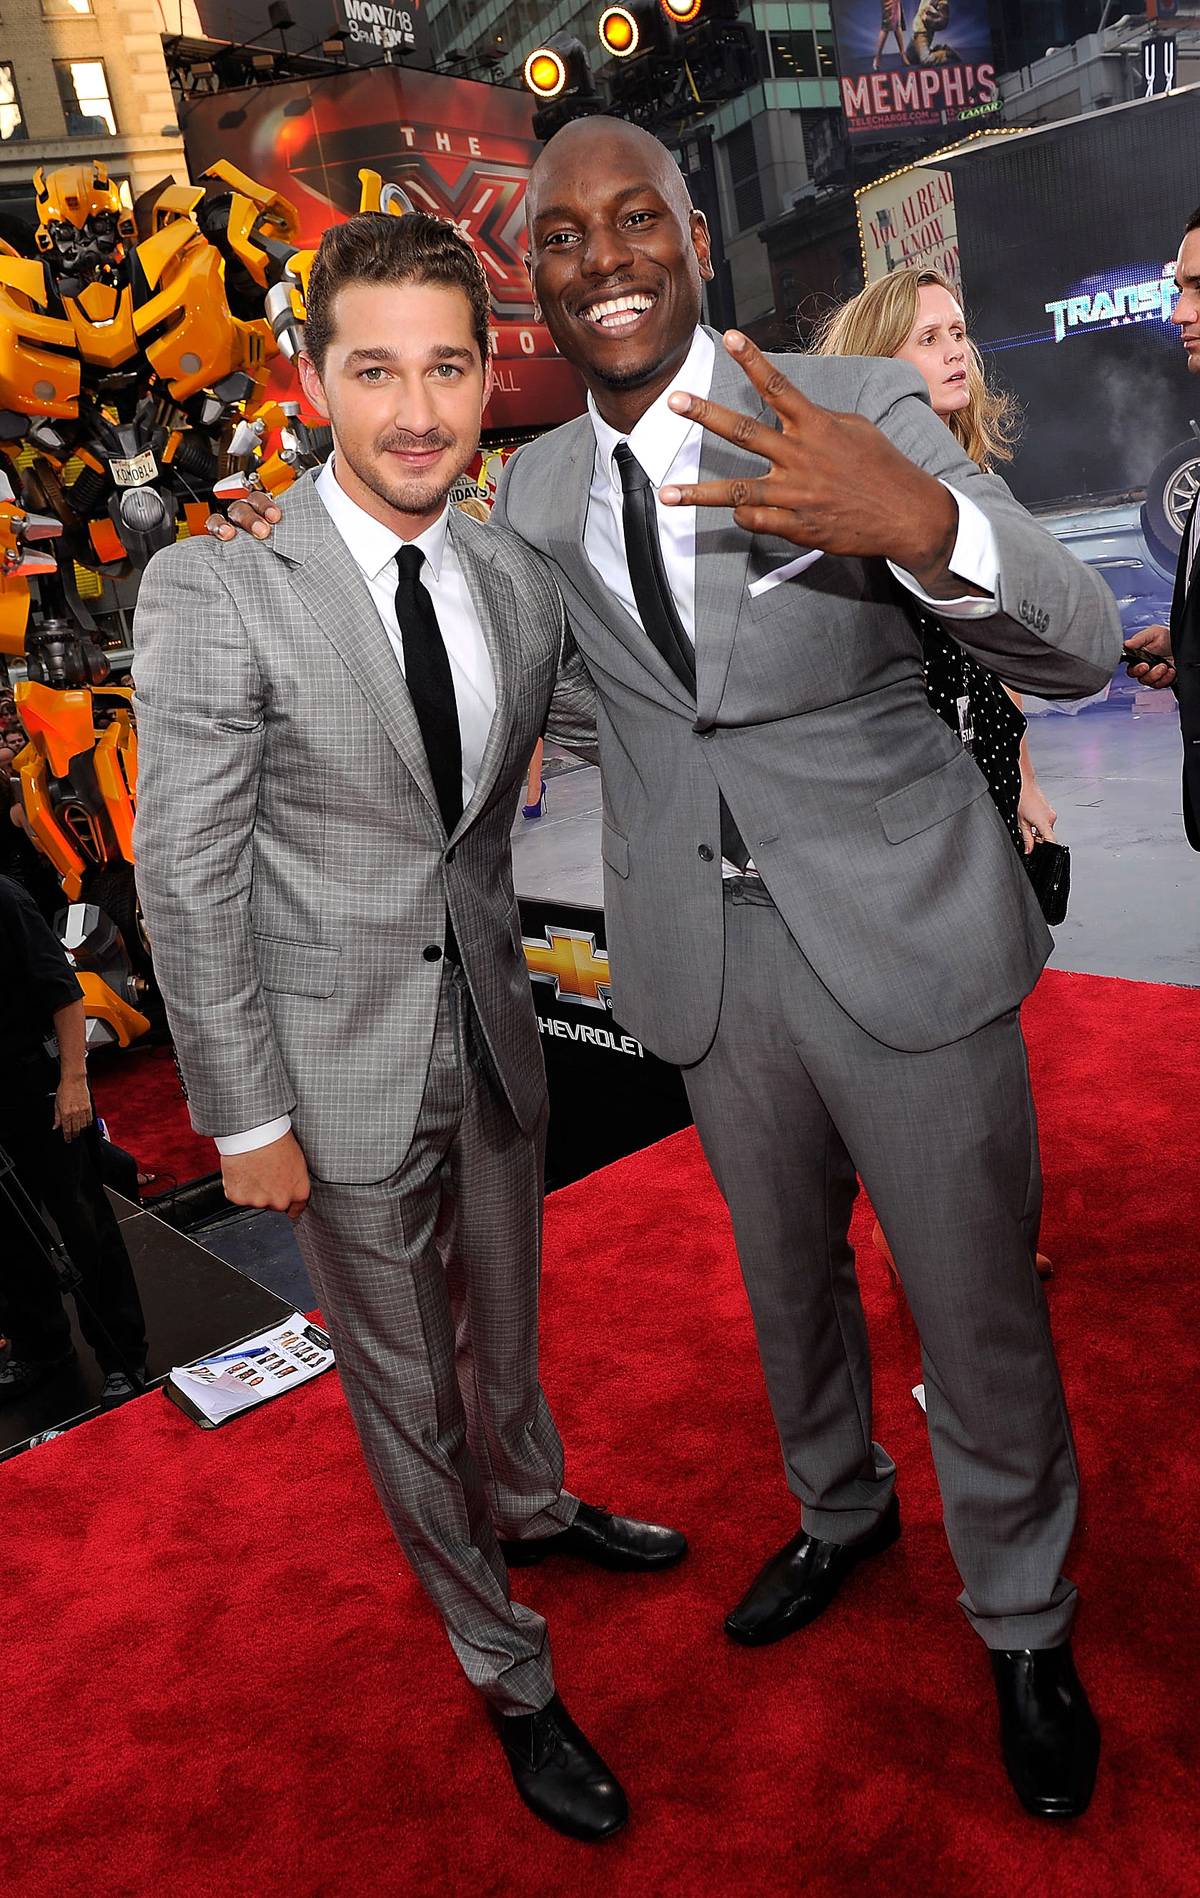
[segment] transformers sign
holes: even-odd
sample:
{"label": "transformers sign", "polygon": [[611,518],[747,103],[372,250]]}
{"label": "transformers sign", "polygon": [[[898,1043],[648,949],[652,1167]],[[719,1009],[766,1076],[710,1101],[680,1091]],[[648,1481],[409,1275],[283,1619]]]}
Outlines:
{"label": "transformers sign", "polygon": [[882,139],[944,126],[987,124],[1000,110],[986,0],[831,0],[843,109],[848,135],[854,139]]}
{"label": "transformers sign", "polygon": [[1054,342],[1061,343],[1070,335],[1127,324],[1170,320],[1177,295],[1173,260],[1161,266],[1144,266],[1083,280],[1068,296],[1045,304],[1046,313],[1054,318]]}

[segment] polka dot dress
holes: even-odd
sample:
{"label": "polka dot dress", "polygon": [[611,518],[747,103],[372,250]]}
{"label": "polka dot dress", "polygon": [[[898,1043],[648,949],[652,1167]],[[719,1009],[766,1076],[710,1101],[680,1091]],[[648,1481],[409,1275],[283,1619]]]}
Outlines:
{"label": "polka dot dress", "polygon": [[922,643],[926,690],[932,707],[971,752],[987,782],[988,790],[1019,852],[1024,851],[1017,814],[1020,794],[1020,747],[1027,722],[995,676],[980,665],[946,633],[940,622],[921,614],[919,628]]}

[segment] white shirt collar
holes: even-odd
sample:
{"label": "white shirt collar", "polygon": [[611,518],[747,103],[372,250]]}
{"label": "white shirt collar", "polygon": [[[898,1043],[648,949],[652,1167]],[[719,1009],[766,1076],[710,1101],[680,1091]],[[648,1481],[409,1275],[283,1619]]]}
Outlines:
{"label": "white shirt collar", "polygon": [[435,583],[440,577],[449,525],[449,502],[435,521],[417,537],[407,543],[390,528],[369,514],[345,492],[336,479],[335,454],[327,460],[316,479],[316,490],[354,559],[368,580],[376,580],[390,561],[394,561],[400,547],[407,544],[420,547]]}
{"label": "white shirt collar", "polygon": [[678,389],[706,397],[711,387],[715,358],[714,341],[703,328],[697,328],[687,358],[670,386],[662,392],[626,438],[602,419],[589,392],[587,405],[596,438],[599,465],[616,493],[621,491],[620,476],[611,459],[618,444],[625,439],[655,488],[663,485],[690,432],[700,426],[668,408],[668,397]]}

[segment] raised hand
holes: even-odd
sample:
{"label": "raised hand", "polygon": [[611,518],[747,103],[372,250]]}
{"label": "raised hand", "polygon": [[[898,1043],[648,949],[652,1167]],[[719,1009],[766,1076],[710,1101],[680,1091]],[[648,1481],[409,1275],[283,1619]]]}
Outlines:
{"label": "raised hand", "polygon": [[829,553],[886,558],[912,574],[928,590],[962,594],[971,590],[946,572],[957,534],[958,514],[953,497],[939,481],[907,459],[878,428],[859,415],[830,412],[815,405],[739,331],[728,331],[723,343],[782,424],[778,429],[700,397],[678,392],[670,396],[670,408],[767,463],[763,475],[664,487],[659,494],[664,504],[732,508],[736,524],[751,533],[770,534]]}

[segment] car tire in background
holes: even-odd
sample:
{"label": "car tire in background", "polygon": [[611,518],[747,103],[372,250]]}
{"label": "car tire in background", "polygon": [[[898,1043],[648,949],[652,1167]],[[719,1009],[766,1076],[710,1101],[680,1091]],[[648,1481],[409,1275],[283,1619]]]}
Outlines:
{"label": "car tire in background", "polygon": [[1153,554],[1173,573],[1177,562],[1184,525],[1200,485],[1200,437],[1193,435],[1171,449],[1160,459],[1146,483],[1146,497],[1141,510],[1142,530]]}

